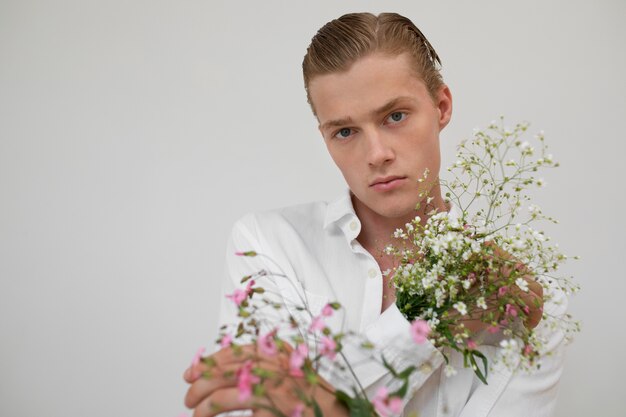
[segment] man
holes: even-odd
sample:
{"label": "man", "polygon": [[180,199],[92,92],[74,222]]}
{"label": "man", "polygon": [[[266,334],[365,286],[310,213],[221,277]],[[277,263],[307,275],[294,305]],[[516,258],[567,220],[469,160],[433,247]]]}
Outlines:
{"label": "man", "polygon": [[[550,347],[556,354],[546,360],[540,370],[530,375],[502,370],[492,372],[486,386],[478,380],[471,369],[462,367],[462,358],[456,355],[449,357],[459,370],[457,375],[448,378],[442,371],[445,359],[431,343],[418,345],[407,342],[409,324],[395,306],[393,290],[384,272],[394,267],[394,260],[382,251],[392,240],[393,232],[418,216],[425,222],[432,208],[446,211],[455,210],[444,202],[438,180],[440,165],[439,135],[452,116],[452,98],[438,71],[439,57],[424,36],[408,19],[394,13],[372,14],[360,13],[345,15],[326,24],[313,38],[303,62],[304,81],[308,99],[331,157],[340,169],[349,187],[345,195],[331,203],[318,202],[245,216],[235,224],[228,247],[226,295],[236,288],[241,277],[261,269],[281,271],[291,282],[278,280],[259,282],[260,286],[287,299],[295,300],[301,290],[314,312],[328,300],[337,300],[345,307],[345,315],[341,317],[343,328],[364,334],[377,345],[398,370],[413,364],[419,370],[411,377],[409,398],[403,403],[405,415],[415,410],[421,416],[543,416],[551,414],[562,365],[560,351],[563,340],[561,335],[551,335]],[[222,371],[209,380],[198,377],[207,366],[199,363],[186,371],[184,379],[191,384],[185,404],[195,409],[194,416],[211,416],[223,411],[251,409],[256,417],[273,414],[253,404],[275,405],[288,416],[296,410],[300,401],[288,384],[269,389],[264,399],[253,398],[240,403],[235,379],[228,376],[240,369],[244,359],[226,347],[212,356]],[[304,380],[298,382],[301,389],[313,393],[325,416],[348,416],[348,411],[333,397],[333,391],[342,381],[322,382],[322,389],[315,390]],[[370,396],[379,387],[390,383],[391,378],[384,368],[373,362],[354,362],[354,370]],[[269,256],[275,262],[270,264],[262,259],[235,257],[232,253],[241,250],[254,250]],[[283,369],[286,361],[261,355],[257,365],[269,369]],[[221,322],[236,322],[233,305],[223,304]],[[498,352],[494,346],[483,346],[482,351],[491,359]],[[528,326],[536,326],[542,313],[536,309]],[[541,291],[534,286],[528,297],[541,298]],[[255,346],[245,346],[244,351],[254,353]],[[211,408],[211,404],[220,404],[220,409]],[[422,181],[425,172],[431,173]]]}

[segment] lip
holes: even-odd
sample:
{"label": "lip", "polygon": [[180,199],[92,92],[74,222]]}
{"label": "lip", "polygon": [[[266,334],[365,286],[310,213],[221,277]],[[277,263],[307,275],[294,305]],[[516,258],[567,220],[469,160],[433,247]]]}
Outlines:
{"label": "lip", "polygon": [[374,181],[370,186],[371,187],[378,191],[386,191],[394,189],[403,184],[407,177],[397,176],[389,176],[387,177],[379,178]]}

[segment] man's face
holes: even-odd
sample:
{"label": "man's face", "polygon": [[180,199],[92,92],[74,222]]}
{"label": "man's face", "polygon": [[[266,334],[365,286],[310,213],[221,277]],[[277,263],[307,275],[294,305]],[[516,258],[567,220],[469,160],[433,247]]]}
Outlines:
{"label": "man's face", "polygon": [[[438,177],[440,162],[439,133],[449,121],[451,114],[451,96],[447,87],[443,85],[434,101],[425,85],[410,67],[408,54],[390,56],[376,53],[356,61],[347,72],[335,73],[315,77],[309,84],[310,95],[318,117],[319,127],[331,156],[341,171],[349,187],[359,202],[379,215],[389,218],[406,217],[414,213],[416,204],[426,198],[418,196],[420,192],[430,189]],[[421,179],[427,169],[430,173],[427,180],[420,184],[417,179]]]}

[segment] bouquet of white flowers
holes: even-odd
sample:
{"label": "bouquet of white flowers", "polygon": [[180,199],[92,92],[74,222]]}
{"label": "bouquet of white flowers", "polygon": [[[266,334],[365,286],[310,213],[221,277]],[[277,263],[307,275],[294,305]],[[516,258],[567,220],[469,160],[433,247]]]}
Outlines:
{"label": "bouquet of white flowers", "polygon": [[[513,364],[512,355],[519,354],[525,367],[538,366],[541,358],[542,341],[533,330],[541,319],[556,332],[557,328],[566,332],[568,339],[580,326],[569,318],[553,317],[543,311],[543,304],[553,301],[559,290],[569,294],[579,290],[570,278],[555,275],[558,268],[567,258],[544,232],[533,227],[540,219],[556,223],[555,219],[544,215],[537,205],[531,204],[527,191],[530,186],[544,187],[544,180],[534,176],[541,168],[559,166],[547,151],[542,132],[535,136],[539,149],[521,138],[528,129],[528,123],[518,124],[511,131],[493,121],[485,131],[477,130],[472,140],[460,143],[456,163],[447,170],[454,175],[453,181],[441,181],[446,197],[458,210],[459,214],[432,211],[425,223],[418,218],[393,234],[398,240],[411,242],[402,249],[391,246],[386,251],[401,258],[401,265],[394,270],[392,281],[396,291],[396,304],[407,319],[425,321],[422,326],[435,346],[450,348],[463,353],[466,366],[471,366],[484,383],[488,367],[485,357],[477,348],[489,334],[500,334],[500,344],[506,354],[503,360]],[[454,369],[447,367],[447,374],[454,373]]]}

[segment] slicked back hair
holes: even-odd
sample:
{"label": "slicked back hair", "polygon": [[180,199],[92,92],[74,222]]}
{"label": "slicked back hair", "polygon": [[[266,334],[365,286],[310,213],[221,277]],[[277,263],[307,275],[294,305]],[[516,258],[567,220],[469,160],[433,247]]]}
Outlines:
{"label": "slicked back hair", "polygon": [[435,99],[437,92],[443,81],[440,73],[441,61],[434,48],[418,28],[407,18],[396,13],[381,13],[377,15],[369,13],[350,13],[333,20],[322,26],[312,39],[302,63],[304,82],[308,102],[315,115],[315,109],[310,96],[309,87],[311,80],[317,76],[333,73],[347,71],[354,62],[370,54],[377,52],[394,56],[403,53],[409,53],[412,58],[411,62],[416,74],[425,84],[431,97]]}

